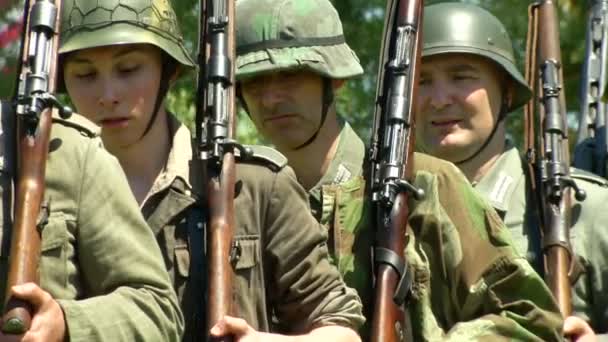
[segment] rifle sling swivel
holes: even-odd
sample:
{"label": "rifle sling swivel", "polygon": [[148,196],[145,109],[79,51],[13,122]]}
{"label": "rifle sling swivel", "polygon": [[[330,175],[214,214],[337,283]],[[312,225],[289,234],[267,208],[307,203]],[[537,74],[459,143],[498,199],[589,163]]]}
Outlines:
{"label": "rifle sling swivel", "polygon": [[380,247],[376,247],[374,250],[374,259],[376,264],[386,264],[392,267],[397,272],[399,279],[393,300],[399,306],[406,304],[410,297],[413,280],[407,262],[396,253],[389,249]]}

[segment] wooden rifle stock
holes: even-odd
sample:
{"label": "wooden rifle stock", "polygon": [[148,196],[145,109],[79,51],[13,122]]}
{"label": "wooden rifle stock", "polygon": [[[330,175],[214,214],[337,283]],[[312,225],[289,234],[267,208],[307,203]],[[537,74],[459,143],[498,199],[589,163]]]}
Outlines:
{"label": "wooden rifle stock", "polygon": [[[233,301],[233,263],[238,256],[238,247],[233,243],[234,225],[235,149],[240,150],[242,157],[252,153],[234,141],[235,94],[234,63],[236,53],[235,38],[235,0],[200,0],[199,49],[198,60],[199,64],[198,89],[194,151],[192,164],[195,189],[206,201],[207,222],[206,229],[207,299],[205,307],[207,330],[213,326],[226,315],[236,315]],[[226,336],[212,341],[232,341],[232,336]]]}
{"label": "wooden rifle stock", "polygon": [[[231,254],[234,231],[234,194],[235,172],[234,154],[227,153],[223,156],[221,174],[208,178],[208,206],[209,214],[207,230],[207,250],[208,280],[207,325],[209,329],[226,315],[234,315],[232,299],[232,288],[233,274],[231,262]],[[214,341],[231,341],[233,338],[222,338]]]}
{"label": "wooden rifle stock", "polygon": [[[22,334],[30,328],[32,314],[30,304],[12,296],[11,287],[29,282],[39,283],[38,269],[40,256],[41,237],[38,226],[44,222],[48,213],[48,208],[41,208],[44,195],[46,162],[48,154],[53,106],[60,103],[51,95],[55,90],[57,50],[60,19],[61,1],[40,0],[32,1],[27,0],[25,4],[20,64],[16,93],[14,101],[15,110],[17,150],[16,155],[17,163],[14,205],[14,222],[12,230],[9,273],[6,286],[5,305],[2,320],[2,329],[5,333]],[[71,113],[66,109],[66,116]]]}
{"label": "wooden rifle stock", "polygon": [[528,59],[526,76],[536,98],[540,99],[539,104],[532,101],[526,108],[526,142],[532,177],[533,189],[539,208],[542,232],[542,245],[545,268],[545,280],[557,301],[561,313],[565,316],[571,315],[571,291],[569,275],[572,265],[572,255],[569,240],[571,201],[571,189],[575,190],[576,198],[583,201],[586,193],[578,188],[570,176],[566,117],[561,65],[561,55],[559,41],[559,23],[554,0],[542,0],[531,5],[528,41]]}
{"label": "wooden rifle stock", "polygon": [[370,157],[372,164],[372,199],[374,204],[376,233],[374,251],[374,273],[375,277],[373,314],[371,328],[371,341],[382,342],[412,341],[412,334],[409,315],[406,307],[412,281],[404,254],[408,239],[407,227],[409,214],[408,198],[412,193],[416,199],[421,199],[425,193],[408,183],[412,175],[413,161],[414,123],[413,111],[419,72],[422,11],[422,1],[412,0],[388,0],[387,5],[383,44],[381,51],[376,107],[374,119]]}

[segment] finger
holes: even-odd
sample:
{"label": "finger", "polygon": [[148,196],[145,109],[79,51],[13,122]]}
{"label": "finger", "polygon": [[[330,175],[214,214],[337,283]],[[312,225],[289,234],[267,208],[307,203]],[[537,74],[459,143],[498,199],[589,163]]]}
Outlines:
{"label": "finger", "polygon": [[23,341],[23,335],[18,335],[4,334],[0,332],[0,341],[5,342],[19,342]]}
{"label": "finger", "polygon": [[48,293],[43,290],[37,285],[33,283],[24,283],[26,284],[12,286],[11,290],[13,295],[18,298],[26,301],[32,304],[35,308],[39,308],[46,302],[52,298]]}
{"label": "finger", "polygon": [[563,329],[565,335],[575,336],[579,336],[586,333],[590,333],[593,331],[588,324],[583,320],[577,317],[571,316],[566,318]]}
{"label": "finger", "polygon": [[225,316],[211,329],[210,333],[215,336],[219,336],[232,335],[238,336],[245,335],[249,331],[250,327],[246,321],[242,319],[229,316]]}

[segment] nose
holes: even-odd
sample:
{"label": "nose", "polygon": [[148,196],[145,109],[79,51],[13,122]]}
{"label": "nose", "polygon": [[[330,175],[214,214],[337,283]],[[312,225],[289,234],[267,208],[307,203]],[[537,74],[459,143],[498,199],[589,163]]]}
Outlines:
{"label": "nose", "polygon": [[445,107],[453,103],[453,89],[446,81],[442,80],[434,80],[430,85],[426,87],[425,96],[426,100],[431,107],[435,109],[440,109]]}
{"label": "nose", "polygon": [[282,89],[280,83],[273,80],[267,80],[262,87],[261,92],[261,103],[263,107],[267,108],[271,108],[275,106],[279,103],[284,100],[284,89]]}
{"label": "nose", "polygon": [[111,109],[119,103],[119,98],[121,91],[117,86],[118,82],[114,82],[111,78],[103,78],[101,86],[98,101],[99,105],[108,109]]}

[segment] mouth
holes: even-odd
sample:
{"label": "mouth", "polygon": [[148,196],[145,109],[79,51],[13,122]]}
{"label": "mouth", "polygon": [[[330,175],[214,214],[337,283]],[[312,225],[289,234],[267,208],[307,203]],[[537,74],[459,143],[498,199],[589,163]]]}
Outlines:
{"label": "mouth", "polygon": [[297,116],[293,114],[278,114],[280,115],[276,115],[269,117],[268,117],[263,120],[267,123],[279,122],[291,119]]}
{"label": "mouth", "polygon": [[461,122],[463,120],[457,119],[441,119],[439,120],[435,120],[431,121],[431,125],[435,127],[443,128],[452,126],[457,124]]}
{"label": "mouth", "polygon": [[130,118],[128,117],[117,117],[115,118],[107,118],[99,120],[98,121],[98,125],[104,128],[119,128],[124,127],[129,124]]}

